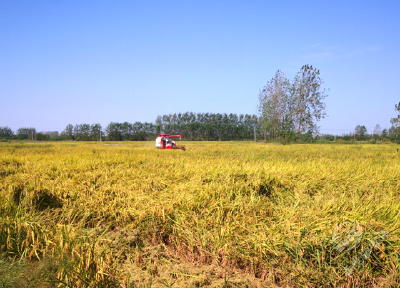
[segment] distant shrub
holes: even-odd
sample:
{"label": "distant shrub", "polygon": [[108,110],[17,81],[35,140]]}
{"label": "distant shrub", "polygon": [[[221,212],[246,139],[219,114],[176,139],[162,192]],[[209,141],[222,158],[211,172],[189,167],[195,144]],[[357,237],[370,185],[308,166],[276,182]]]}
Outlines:
{"label": "distant shrub", "polygon": [[321,139],[317,140],[315,140],[314,143],[317,144],[331,144],[335,143],[335,142],[327,140]]}
{"label": "distant shrub", "polygon": [[49,136],[45,134],[41,133],[37,133],[36,136],[36,140],[41,141],[48,140],[49,138]]}
{"label": "distant shrub", "polygon": [[301,140],[305,142],[306,143],[312,143],[313,141],[313,136],[311,131],[309,131],[306,133],[301,135]]}

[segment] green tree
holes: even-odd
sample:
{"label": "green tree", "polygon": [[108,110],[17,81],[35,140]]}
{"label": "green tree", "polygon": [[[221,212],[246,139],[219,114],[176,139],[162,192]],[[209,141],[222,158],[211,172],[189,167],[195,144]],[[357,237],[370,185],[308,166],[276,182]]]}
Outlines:
{"label": "green tree", "polygon": [[381,135],[383,139],[387,138],[388,136],[388,132],[386,128],[384,130],[383,128],[382,134],[383,135]]}
{"label": "green tree", "polygon": [[123,139],[122,128],[120,123],[111,122],[106,128],[106,132],[108,140],[115,141],[122,141]]}
{"label": "green tree", "polygon": [[396,118],[392,118],[389,122],[393,125],[392,126],[389,130],[389,137],[393,139],[398,138],[400,135],[400,102],[397,104],[395,104],[395,112],[396,110],[399,114]]}
{"label": "green tree", "polygon": [[74,126],[72,124],[68,124],[64,130],[61,134],[61,136],[62,138],[70,140],[74,140],[75,139],[74,134]]}
{"label": "green tree", "polygon": [[313,136],[311,131],[307,131],[307,132],[301,135],[301,139],[305,142],[310,143],[312,143],[313,139]]}
{"label": "green tree", "polygon": [[292,102],[292,95],[290,92],[290,82],[279,69],[275,74],[275,75],[259,93],[259,99],[258,110],[261,124],[264,130],[264,141],[269,133],[270,138],[279,138],[283,120],[287,118],[286,115],[291,114]]}
{"label": "green tree", "polygon": [[24,128],[19,128],[17,131],[17,135],[18,139],[22,140],[24,139],[28,139],[33,140],[36,134],[36,129],[32,127],[22,127]]}
{"label": "green tree", "polygon": [[102,129],[101,125],[98,123],[94,124],[93,123],[90,127],[90,136],[89,138],[93,141],[100,141]]}
{"label": "green tree", "polygon": [[399,130],[398,127],[397,127],[393,125],[393,126],[390,127],[388,133],[388,137],[393,140],[398,138],[399,134]]}
{"label": "green tree", "polygon": [[297,129],[297,137],[299,138],[301,134],[307,131],[313,131],[314,133],[318,133],[319,128],[316,123],[326,116],[324,99],[328,96],[326,89],[321,90],[323,82],[320,76],[320,71],[312,67],[313,66],[304,65],[296,77],[292,88],[292,92],[294,97],[293,116]]}
{"label": "green tree", "polygon": [[80,141],[90,141],[90,125],[88,124],[76,124],[74,128],[73,129],[75,140]]}
{"label": "green tree", "polygon": [[41,133],[37,133],[36,136],[36,140],[40,141],[49,140],[50,137],[48,135]]}
{"label": "green tree", "polygon": [[[160,133],[173,134],[181,134],[185,140],[208,140],[212,141],[235,140],[245,140],[254,139],[254,127],[258,134],[260,130],[257,124],[259,119],[254,115],[246,115],[211,113],[198,113],[188,112],[182,113],[156,116],[155,124],[137,122],[144,127],[145,134],[139,134],[148,139],[152,139],[155,133],[159,135]],[[133,126],[134,135],[138,130],[136,123]]]}
{"label": "green tree", "polygon": [[399,114],[396,118],[392,118],[390,122],[391,122],[392,126],[396,127],[396,128],[400,126],[400,102],[397,104],[395,104],[395,112],[396,110]]}
{"label": "green tree", "polygon": [[355,129],[356,137],[359,140],[364,140],[366,135],[367,131],[366,127],[364,125],[360,126],[362,125],[357,125]]}
{"label": "green tree", "polygon": [[286,114],[284,118],[280,123],[279,131],[281,143],[285,145],[290,143],[293,139],[295,136],[295,134],[293,128],[293,120],[291,116],[291,114]]}
{"label": "green tree", "polygon": [[4,127],[0,127],[0,138],[9,138],[13,136],[14,134],[13,130],[10,127],[6,126]]}

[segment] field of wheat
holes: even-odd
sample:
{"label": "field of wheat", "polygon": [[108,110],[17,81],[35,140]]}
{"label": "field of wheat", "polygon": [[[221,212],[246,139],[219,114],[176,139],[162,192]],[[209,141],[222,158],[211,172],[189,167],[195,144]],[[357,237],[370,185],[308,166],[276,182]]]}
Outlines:
{"label": "field of wheat", "polygon": [[187,151],[154,149],[154,142],[121,142],[116,145],[54,143],[41,145],[0,143],[0,284],[4,287],[245,287],[396,286],[400,284],[400,153],[395,145],[342,145],[277,145],[246,142],[186,142]]}

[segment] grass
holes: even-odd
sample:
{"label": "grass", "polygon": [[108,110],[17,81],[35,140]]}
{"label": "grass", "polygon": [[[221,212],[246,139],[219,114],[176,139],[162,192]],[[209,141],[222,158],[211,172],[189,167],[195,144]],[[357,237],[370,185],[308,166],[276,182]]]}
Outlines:
{"label": "grass", "polygon": [[[310,145],[260,145],[250,142],[178,142],[186,145],[187,152],[155,150],[153,142],[121,142],[116,145],[100,145],[92,142],[79,145],[66,145],[51,143],[44,145],[0,144],[0,283],[13,286],[23,274],[31,283],[30,287],[145,287],[274,287],[367,286],[399,286],[399,279],[400,156],[395,145]],[[385,238],[381,231],[390,232]]]}

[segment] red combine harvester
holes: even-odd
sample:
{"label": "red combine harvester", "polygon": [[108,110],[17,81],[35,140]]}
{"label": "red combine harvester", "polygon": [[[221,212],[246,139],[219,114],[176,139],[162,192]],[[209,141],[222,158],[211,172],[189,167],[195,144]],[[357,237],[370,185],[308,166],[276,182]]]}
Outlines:
{"label": "red combine harvester", "polygon": [[185,151],[185,147],[183,146],[177,146],[175,142],[170,138],[174,138],[178,137],[181,139],[182,136],[180,135],[161,134],[161,135],[156,137],[156,148],[161,149],[179,149]]}

